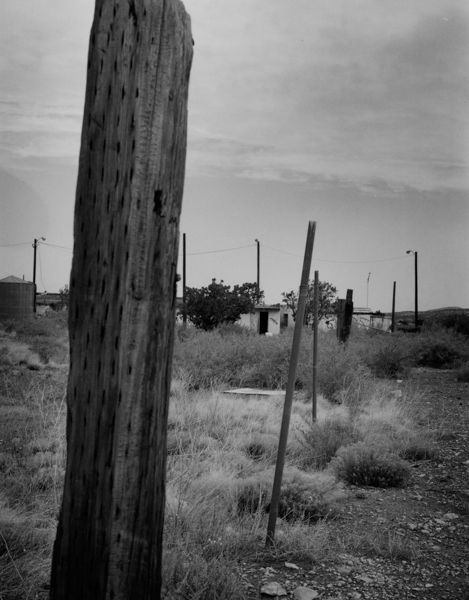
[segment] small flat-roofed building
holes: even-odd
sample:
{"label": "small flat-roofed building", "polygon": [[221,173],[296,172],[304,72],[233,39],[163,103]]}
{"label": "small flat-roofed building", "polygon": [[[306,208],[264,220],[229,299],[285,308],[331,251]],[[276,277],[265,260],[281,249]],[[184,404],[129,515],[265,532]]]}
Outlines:
{"label": "small flat-roofed building", "polygon": [[277,335],[286,328],[293,325],[293,321],[291,313],[287,308],[279,304],[269,305],[260,304],[255,306],[251,313],[241,315],[238,323],[243,326],[255,331],[262,335]]}

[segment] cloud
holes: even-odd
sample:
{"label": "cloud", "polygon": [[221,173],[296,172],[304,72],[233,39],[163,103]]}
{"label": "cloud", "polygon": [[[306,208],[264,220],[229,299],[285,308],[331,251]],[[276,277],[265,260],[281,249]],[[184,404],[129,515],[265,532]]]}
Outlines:
{"label": "cloud", "polygon": [[[468,186],[467,165],[467,124],[465,102],[468,95],[468,51],[469,12],[458,2],[415,1],[377,2],[359,0],[351,11],[349,3],[339,2],[330,5],[312,0],[296,2],[294,9],[282,2],[231,3],[202,1],[192,3],[194,36],[196,40],[194,69],[191,84],[190,126],[203,128],[215,135],[241,138],[254,147],[261,145],[268,149],[261,154],[247,151],[244,157],[244,173],[277,172],[277,176],[301,172],[317,173],[360,180],[378,178],[389,180],[393,186],[410,185],[427,189],[442,185],[454,187]],[[215,168],[223,160],[219,152],[231,152],[229,146],[212,153],[212,163]],[[233,152],[232,172],[239,171],[239,155]],[[213,20],[202,20],[209,11]],[[210,159],[208,146],[204,161]]]}
{"label": "cloud", "polygon": [[31,156],[44,157],[50,156],[67,157],[76,161],[81,123],[85,79],[87,40],[92,14],[92,0],[84,0],[79,3],[66,0],[58,7],[54,0],[42,0],[40,9],[28,0],[4,0],[2,7],[3,18],[0,27],[0,76],[2,80],[0,111],[1,161],[4,166],[20,166],[22,158]]}
{"label": "cloud", "polygon": [[[277,0],[185,0],[186,7],[191,14],[195,48],[189,100],[188,172],[214,174],[217,170],[243,177],[271,177],[275,180],[303,180],[320,175],[332,179],[362,182],[381,179],[394,188],[407,185],[427,190],[439,186],[468,187],[468,125],[466,101],[469,94],[468,61],[469,6],[457,0],[382,0],[358,0],[351,6],[349,1],[297,0],[293,3]],[[55,0],[44,0],[38,12],[31,0],[6,0],[0,34],[0,75],[2,79],[0,122],[2,160],[8,163],[27,156],[65,156],[77,160],[84,92],[87,39],[93,11],[93,0],[65,1],[58,8]]]}

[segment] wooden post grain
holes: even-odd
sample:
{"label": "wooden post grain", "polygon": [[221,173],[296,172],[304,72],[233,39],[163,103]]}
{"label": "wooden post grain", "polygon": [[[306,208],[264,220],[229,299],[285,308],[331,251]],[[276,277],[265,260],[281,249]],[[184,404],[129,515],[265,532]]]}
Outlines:
{"label": "wooden post grain", "polygon": [[158,600],[160,595],[166,456],[166,430],[174,328],[179,225],[185,165],[188,85],[192,54],[190,21],[180,0],[96,0],[89,50],[87,82],[75,207],[74,250],[70,286],[69,328],[71,357],[67,396],[67,461],[63,498],[53,556],[50,598],[54,600]]}
{"label": "wooden post grain", "polygon": [[309,222],[304,257],[300,287],[297,313],[296,317],[287,384],[284,405],[275,472],[270,505],[266,541],[266,546],[270,546],[274,543],[276,519],[277,520],[283,472],[294,391],[301,336],[304,320],[305,309],[308,292],[308,285],[316,226],[316,222]]}

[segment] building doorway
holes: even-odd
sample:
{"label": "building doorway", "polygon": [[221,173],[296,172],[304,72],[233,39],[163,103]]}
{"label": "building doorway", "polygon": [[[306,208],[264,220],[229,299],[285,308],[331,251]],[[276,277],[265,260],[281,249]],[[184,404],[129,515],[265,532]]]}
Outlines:
{"label": "building doorway", "polygon": [[259,334],[264,334],[268,332],[268,325],[269,315],[268,311],[260,311],[259,316]]}

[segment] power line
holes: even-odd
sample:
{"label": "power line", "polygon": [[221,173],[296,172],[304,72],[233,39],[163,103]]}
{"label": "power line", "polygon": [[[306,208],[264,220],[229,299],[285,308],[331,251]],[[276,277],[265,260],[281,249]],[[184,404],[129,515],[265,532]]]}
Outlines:
{"label": "power line", "polygon": [[[332,260],[326,259],[314,258],[314,261],[326,263],[341,264],[363,264],[385,262],[393,261],[398,260],[406,260],[408,256],[398,256],[392,257],[379,259],[359,260]],[[301,255],[273,247],[266,244],[263,244],[264,247],[269,249],[283,254],[301,258]]]}
{"label": "power line", "polygon": [[68,251],[72,251],[74,250],[70,247],[67,247],[55,244],[48,243],[46,242],[42,242],[43,245],[48,246],[55,248],[63,249]]}
{"label": "power line", "polygon": [[221,253],[225,252],[234,251],[247,248],[250,248],[254,246],[254,244],[250,244],[248,245],[240,246],[236,247],[221,249],[206,251],[187,253],[188,256],[202,255],[207,254]]}
{"label": "power line", "polygon": [[405,260],[408,258],[405,256],[400,256],[396,257],[393,257],[378,259],[361,260],[343,261],[333,260],[315,259],[320,262],[340,264],[366,264],[371,263],[390,262],[400,260]]}
{"label": "power line", "polygon": [[263,242],[263,247],[264,247],[279,253],[288,255],[301,258],[301,255],[287,251],[275,248],[264,243]]}

